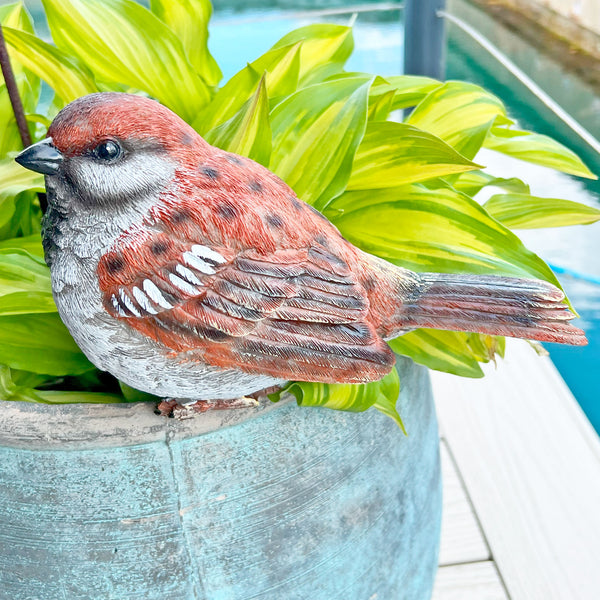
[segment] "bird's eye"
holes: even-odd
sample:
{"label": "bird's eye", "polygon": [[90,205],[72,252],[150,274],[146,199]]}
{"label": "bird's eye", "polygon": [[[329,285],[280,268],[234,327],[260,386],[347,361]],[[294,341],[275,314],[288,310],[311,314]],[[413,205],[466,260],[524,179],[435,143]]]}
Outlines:
{"label": "bird's eye", "polygon": [[120,146],[116,141],[112,140],[106,140],[97,145],[93,152],[94,156],[103,161],[108,162],[112,162],[119,158],[122,154],[122,150]]}

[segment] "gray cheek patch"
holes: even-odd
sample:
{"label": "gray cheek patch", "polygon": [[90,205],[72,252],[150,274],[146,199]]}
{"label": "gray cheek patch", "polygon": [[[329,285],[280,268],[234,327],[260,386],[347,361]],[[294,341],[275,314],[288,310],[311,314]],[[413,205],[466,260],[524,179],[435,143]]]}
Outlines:
{"label": "gray cheek patch", "polygon": [[101,205],[126,203],[133,198],[152,193],[165,187],[174,177],[175,165],[170,161],[153,153],[141,152],[136,154],[132,154],[121,161],[111,164],[106,164],[88,157],[81,158],[77,163],[72,165],[72,175],[75,180],[79,190],[85,190],[86,200]]}

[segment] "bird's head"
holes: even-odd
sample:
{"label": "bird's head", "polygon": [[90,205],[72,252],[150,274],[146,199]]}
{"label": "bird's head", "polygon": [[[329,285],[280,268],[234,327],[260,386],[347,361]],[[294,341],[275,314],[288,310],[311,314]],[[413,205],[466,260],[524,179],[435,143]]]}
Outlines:
{"label": "bird's head", "polygon": [[192,128],[167,108],[148,98],[122,93],[96,93],[75,100],[60,111],[52,123],[45,139],[29,147],[16,157],[16,161],[24,167],[46,175],[46,184],[50,195],[49,200],[61,203],[64,209],[76,208],[69,205],[74,202],[82,208],[92,209],[99,207],[116,210],[143,197],[155,196],[173,180],[175,169],[189,162],[199,150],[208,146]]}

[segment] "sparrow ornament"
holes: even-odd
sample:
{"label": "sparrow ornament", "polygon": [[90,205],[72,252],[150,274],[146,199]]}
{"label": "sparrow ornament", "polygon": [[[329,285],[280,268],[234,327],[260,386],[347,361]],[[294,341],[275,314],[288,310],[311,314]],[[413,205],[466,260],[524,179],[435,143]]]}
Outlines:
{"label": "sparrow ornament", "polygon": [[337,383],[361,383],[379,380],[393,368],[395,358],[386,341],[419,327],[478,332],[571,344],[586,344],[583,332],[569,323],[572,316],[559,289],[543,281],[502,277],[411,272],[366,253],[349,243],[324,216],[300,199],[281,179],[256,162],[211,146],[170,110],[147,98],[121,93],[97,93],[74,100],[56,116],[45,139],[24,150],[16,159],[21,165],[45,175],[49,206],[43,220],[43,244],[58,312],[81,349],[98,368],[108,371],[132,387],[183,403],[195,403],[196,410],[249,405],[248,395],[291,380]]}

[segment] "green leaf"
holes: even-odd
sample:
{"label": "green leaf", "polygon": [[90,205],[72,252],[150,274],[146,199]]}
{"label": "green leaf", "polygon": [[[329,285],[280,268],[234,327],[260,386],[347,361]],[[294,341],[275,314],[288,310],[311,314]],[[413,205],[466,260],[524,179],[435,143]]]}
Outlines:
{"label": "green leaf", "polygon": [[285,386],[275,397],[269,396],[276,402],[282,394],[287,392],[294,396],[299,406],[308,407],[320,407],[351,412],[362,412],[372,407],[376,408],[394,420],[406,434],[404,427],[395,407],[398,398],[400,385],[397,372],[395,368],[382,379],[378,381],[365,384],[333,384],[302,382],[292,382]]}
{"label": "green leaf", "polygon": [[40,234],[30,235],[31,236],[8,239],[0,241],[0,249],[3,250],[7,249],[11,250],[16,249],[23,250],[31,255],[42,259],[44,255]]}
{"label": "green leaf", "polygon": [[262,76],[249,65],[232,77],[216,94],[210,103],[201,111],[196,119],[193,123],[193,127],[201,134],[216,127],[232,117],[239,111],[255,90]]}
{"label": "green leaf", "polygon": [[42,259],[32,256],[23,249],[0,249],[0,295],[17,291],[51,291],[50,282],[50,273],[48,268],[44,263]]}
{"label": "green leaf", "polygon": [[[383,97],[391,93],[393,96],[390,106],[390,111],[401,109],[413,106],[419,102],[432,91],[441,86],[442,82],[427,77],[408,75],[401,75],[399,76],[386,76],[385,78],[377,76],[371,87],[369,99],[371,104],[375,104]],[[330,76],[327,80],[334,80],[350,78],[361,78],[366,82],[373,79],[373,75],[368,73],[354,72],[341,72]]]}
{"label": "green leaf", "polygon": [[432,369],[466,377],[477,378],[483,377],[483,372],[468,343],[469,334],[461,332],[444,331],[429,329],[419,329],[390,341],[389,344],[396,353],[407,356],[416,362]]}
{"label": "green leaf", "polygon": [[160,397],[135,389],[120,381],[119,382],[119,386],[126,402],[155,402],[157,403],[161,401]]}
{"label": "green leaf", "polygon": [[82,373],[94,367],[81,352],[60,319],[57,313],[34,314],[0,317],[0,362],[8,365],[12,368],[50,375],[72,375]]}
{"label": "green leaf", "polygon": [[[23,146],[10,101],[7,89],[5,84],[0,84],[0,156],[5,156],[9,153],[21,150]],[[29,84],[26,75],[22,72],[19,74],[14,74],[21,97],[30,95],[25,90],[29,89]],[[33,128],[29,127],[31,134]]]}
{"label": "green leaf", "polygon": [[487,186],[494,186],[512,192],[526,194],[530,194],[530,186],[518,178],[499,178],[482,171],[471,171],[460,175],[453,181],[453,187],[459,191],[471,196],[475,196],[482,189]]}
{"label": "green leaf", "polygon": [[14,214],[15,210],[15,199],[17,195],[26,190],[44,191],[44,176],[23,168],[19,165],[11,158],[0,160],[0,227],[4,226],[10,221]]}
{"label": "green leaf", "polygon": [[0,400],[5,401],[22,401],[35,402],[39,401],[35,394],[35,390],[18,384],[14,381],[12,372],[8,365],[0,364]]}
{"label": "green leaf", "polygon": [[222,77],[222,73],[216,61],[209,51],[207,43],[209,35],[208,26],[212,12],[212,6],[209,0],[150,0],[151,11],[159,17],[177,36],[181,41],[188,58],[192,65],[208,85],[216,86]]}
{"label": "green leaf", "polygon": [[407,434],[405,427],[396,407],[400,391],[400,380],[395,367],[388,375],[378,382],[379,386],[379,392],[373,405],[373,407],[392,419],[406,436]]}
{"label": "green leaf", "polygon": [[467,158],[473,159],[481,147],[492,125],[496,120],[498,116],[505,116],[506,111],[499,99],[473,84],[463,82],[451,81],[431,91],[417,106],[406,122],[438,136]]}
{"label": "green leaf", "polygon": [[258,73],[262,73],[266,72],[266,80],[267,90],[270,98],[289,95],[297,90],[300,65],[300,50],[302,46],[302,42],[298,42],[277,48],[269,51],[251,63],[249,67],[253,69]]}
{"label": "green leaf", "polygon": [[56,380],[56,377],[42,374],[31,373],[31,372],[12,369],[10,372],[12,380],[18,386],[34,388],[42,385],[46,385]]}
{"label": "green leaf", "polygon": [[480,168],[457,152],[450,146],[434,135],[409,125],[391,122],[371,122],[357,151],[352,168],[352,174],[347,186],[349,190],[357,190],[385,188]]}
{"label": "green leaf", "polygon": [[552,168],[559,171],[587,178],[597,179],[596,175],[592,173],[576,154],[558,142],[549,137],[527,131],[494,127],[486,139],[484,145],[488,148],[507,155],[529,162]]}
{"label": "green leaf", "polygon": [[[29,236],[33,234],[39,235],[41,227],[41,212],[38,195],[32,191],[26,191],[17,195],[14,199],[14,209],[8,222],[0,227],[0,239],[7,238],[14,238],[18,236]],[[8,206],[13,206],[10,202]]]}
{"label": "green leaf", "polygon": [[480,274],[500,274],[518,277],[540,278],[559,286],[555,276],[546,264],[536,255],[525,247],[516,235],[492,218],[477,202],[449,187],[430,190],[419,184],[386,189],[346,192],[334,201],[325,212],[347,239],[364,250],[407,268],[422,272],[460,272]]}
{"label": "green leaf", "polygon": [[178,38],[164,23],[148,10],[131,0],[42,0],[54,42],[61,49],[82,59],[100,81],[124,84],[146,92],[174,111],[187,121],[192,122],[196,117],[198,110],[210,100],[209,90],[187,59],[182,43]]}
{"label": "green leaf", "polygon": [[21,64],[29,69],[50,85],[53,89],[66,103],[81,96],[98,91],[91,72],[84,66],[68,54],[30,34],[6,27],[4,33],[6,41],[11,49],[11,53]]}
{"label": "green leaf", "polygon": [[96,392],[72,391],[48,390],[33,390],[35,395],[33,401],[49,404],[70,404],[77,403],[96,404],[119,403],[123,403],[124,399],[121,395],[115,394]]}
{"label": "green leaf", "polygon": [[506,337],[501,336],[497,336],[475,333],[467,333],[467,343],[473,354],[478,361],[486,363],[492,361],[496,362],[496,355],[504,357]]}
{"label": "green leaf", "polygon": [[491,197],[484,205],[488,213],[507,227],[517,229],[527,229],[568,226],[594,223],[600,220],[600,210],[580,203],[561,199],[535,197],[528,194],[498,194]]}
{"label": "green leaf", "polygon": [[212,101],[199,115],[193,126],[201,133],[213,128],[232,117],[255,92],[261,79],[261,75],[266,72],[266,84],[268,96],[272,98],[291,94],[296,90],[298,81],[300,43],[296,43],[267,52],[233,76],[216,94]]}
{"label": "green leaf", "polygon": [[[37,403],[54,404],[77,403],[120,403],[124,401],[122,397],[116,394],[74,391],[37,390],[30,386],[19,384],[17,380],[28,381],[34,384],[37,377],[39,383],[43,383],[46,377],[34,375],[30,373],[12,371],[7,365],[0,365],[0,400],[7,401],[21,401]],[[26,377],[19,377],[23,373]]]}
{"label": "green leaf", "polygon": [[30,291],[26,292],[17,292],[0,296],[0,316],[37,313],[51,313],[57,310],[51,293],[40,292],[36,291]]}
{"label": "green leaf", "polygon": [[320,82],[335,73],[340,72],[353,50],[354,45],[351,28],[346,26],[329,24],[314,24],[299,28],[289,33],[279,40],[272,48],[273,50],[302,41],[300,56],[299,82],[301,87]]}
{"label": "green leaf", "polygon": [[17,2],[10,4],[6,4],[0,7],[0,21],[3,27],[6,26],[25,31],[33,34],[34,30],[32,20],[25,7],[21,2]]}
{"label": "green leaf", "polygon": [[350,175],[350,171],[355,152],[362,138],[366,123],[368,94],[370,82],[364,83],[360,78],[327,82],[301,89],[274,108],[271,114],[271,125],[273,132],[273,148],[269,168],[286,181],[303,200],[321,210],[333,198],[343,191]]}
{"label": "green leaf", "polygon": [[269,121],[269,101],[267,95],[265,76],[263,77],[253,98],[247,101],[240,111],[224,124],[208,132],[205,136],[207,142],[224,150],[249,157],[266,166],[269,162],[271,151],[271,129]]}
{"label": "green leaf", "polygon": [[370,95],[369,101],[368,116],[368,121],[386,121],[392,109],[395,94],[394,90],[390,90],[377,96]]}
{"label": "green leaf", "polygon": [[0,250],[0,315],[12,315],[28,313],[40,313],[57,312],[52,296],[49,270],[40,258],[35,258],[23,250],[13,249]]}
{"label": "green leaf", "polygon": [[431,92],[441,86],[442,82],[428,77],[409,75],[402,75],[398,76],[386,76],[386,81],[395,92],[394,100],[392,106],[392,110],[402,109],[416,105]]}

